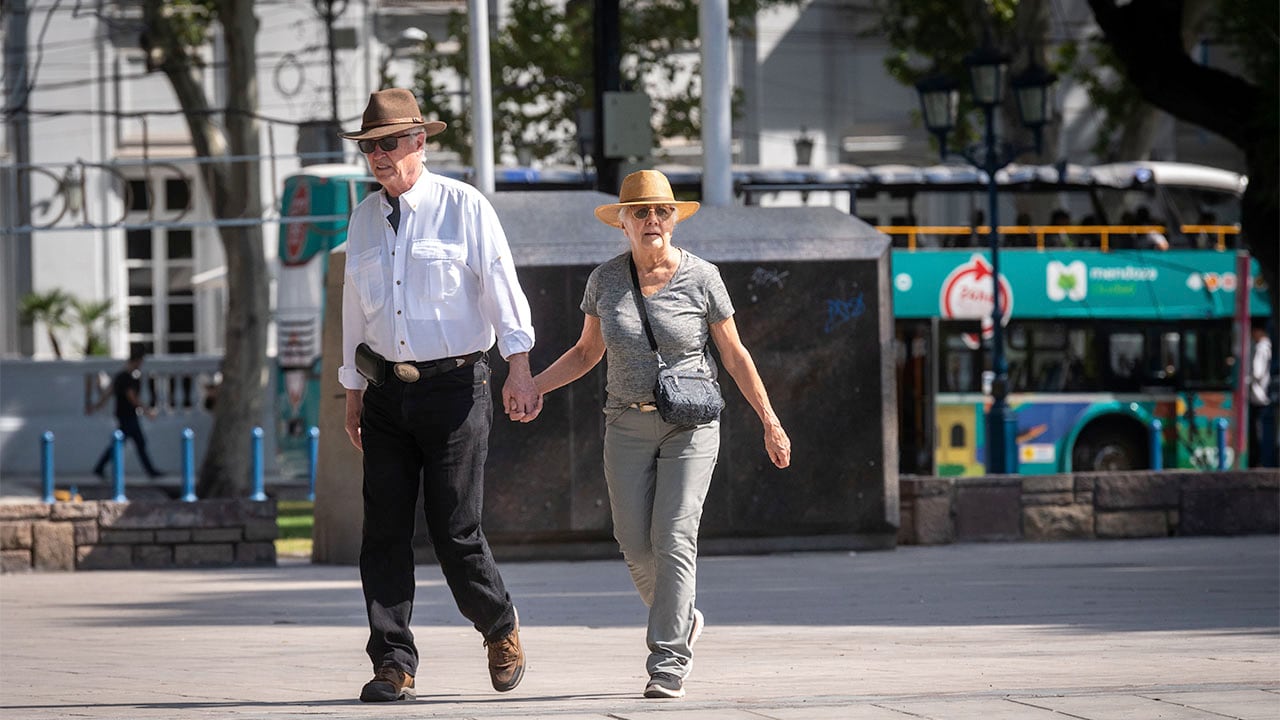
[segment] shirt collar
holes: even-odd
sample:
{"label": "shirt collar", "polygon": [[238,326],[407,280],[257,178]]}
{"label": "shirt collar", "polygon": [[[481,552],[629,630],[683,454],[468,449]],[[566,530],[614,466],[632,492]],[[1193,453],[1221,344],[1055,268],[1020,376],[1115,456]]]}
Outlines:
{"label": "shirt collar", "polygon": [[[426,187],[429,182],[430,171],[424,166],[419,177],[411,187],[400,196],[411,212],[416,212],[418,206],[421,202],[426,192]],[[390,199],[384,190],[383,195],[384,204],[389,208]]]}

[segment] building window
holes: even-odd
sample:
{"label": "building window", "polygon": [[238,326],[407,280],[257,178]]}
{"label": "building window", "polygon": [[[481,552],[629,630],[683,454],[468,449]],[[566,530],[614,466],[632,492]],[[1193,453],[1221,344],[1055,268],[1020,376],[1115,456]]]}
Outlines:
{"label": "building window", "polygon": [[125,262],[127,277],[127,329],[130,351],[165,355],[194,353],[196,332],[193,279],[194,271],[194,251],[192,228],[165,225],[178,220],[187,212],[193,187],[187,177],[151,177],[130,179],[127,223],[148,226],[127,230],[125,240]]}

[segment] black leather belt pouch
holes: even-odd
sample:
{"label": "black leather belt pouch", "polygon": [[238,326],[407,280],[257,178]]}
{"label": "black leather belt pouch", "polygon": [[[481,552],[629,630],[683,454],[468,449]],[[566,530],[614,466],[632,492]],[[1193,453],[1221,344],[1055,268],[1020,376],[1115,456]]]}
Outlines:
{"label": "black leather belt pouch", "polygon": [[386,364],[385,360],[365,343],[360,343],[357,347],[355,353],[355,363],[357,371],[373,386],[380,386],[385,381]]}

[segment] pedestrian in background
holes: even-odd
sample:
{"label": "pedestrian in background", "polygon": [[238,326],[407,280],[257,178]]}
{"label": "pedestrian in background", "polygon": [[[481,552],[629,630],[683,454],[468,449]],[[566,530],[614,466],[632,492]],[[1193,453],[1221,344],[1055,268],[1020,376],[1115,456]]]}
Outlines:
{"label": "pedestrian in background", "polygon": [[510,691],[521,682],[525,667],[517,613],[497,568],[482,529],[484,467],[493,412],[487,351],[495,344],[510,368],[503,390],[503,407],[511,420],[526,422],[537,416],[542,404],[529,370],[528,353],[535,341],[529,306],[519,284],[505,234],[489,201],[475,187],[429,172],[424,166],[425,139],[444,130],[445,123],[424,120],[415,96],[403,88],[371,93],[360,130],[342,135],[357,142],[382,190],[368,195],[352,212],[349,225],[342,306],[343,360],[338,376],[346,391],[345,427],[352,443],[363,452],[363,523],[360,568],[370,632],[366,649],[376,676],[361,689],[360,700],[374,702],[415,698],[419,656],[410,627],[415,591],[413,539],[420,490],[431,544],[458,608],[484,638],[493,688]]}
{"label": "pedestrian in background", "polygon": [[1265,438],[1264,414],[1269,404],[1270,369],[1272,350],[1271,341],[1263,325],[1254,325],[1251,332],[1252,343],[1253,347],[1249,369],[1249,401],[1250,405],[1249,426],[1249,466],[1254,467],[1260,466],[1263,460],[1263,449],[1266,442],[1274,442],[1274,438]]}
{"label": "pedestrian in background", "polygon": [[675,200],[668,179],[659,171],[643,170],[625,177],[618,202],[597,207],[596,218],[622,231],[629,250],[593,269],[580,306],[586,316],[579,341],[534,379],[541,393],[549,392],[582,377],[608,353],[605,413],[604,466],[615,535],[637,590],[649,611],[646,640],[648,648],[646,698],[683,697],[685,680],[692,667],[692,647],[702,631],[704,617],[695,607],[697,538],[704,503],[718,455],[720,426],[718,419],[699,425],[675,425],[664,421],[656,410],[654,389],[658,367],[636,303],[643,302],[661,356],[672,369],[715,368],[706,348],[709,339],[714,341],[726,368],[763,423],[765,451],[778,468],[790,465],[791,444],[772,408],[754,363],[738,336],[732,303],[717,267],[671,244],[674,227],[697,212],[700,203]]}
{"label": "pedestrian in background", "polygon": [[[155,468],[147,451],[147,444],[139,418],[141,414],[153,419],[157,414],[156,409],[143,406],[141,399],[141,369],[146,355],[140,351],[134,351],[121,371],[114,376],[111,385],[111,392],[103,395],[97,404],[86,410],[86,414],[95,413],[109,401],[114,399],[114,411],[118,426],[126,440],[131,440],[146,473],[153,479],[162,477],[163,473]],[[93,473],[106,482],[105,467],[113,459],[114,439],[103,452],[93,468]]]}

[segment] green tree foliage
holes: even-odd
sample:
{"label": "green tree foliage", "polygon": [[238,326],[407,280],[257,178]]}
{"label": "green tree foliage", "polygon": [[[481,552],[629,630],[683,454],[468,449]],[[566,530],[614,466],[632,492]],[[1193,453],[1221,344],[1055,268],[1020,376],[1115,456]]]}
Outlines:
{"label": "green tree foliage", "polygon": [[[1141,145],[1125,139],[1157,109],[1221,135],[1245,153],[1250,181],[1242,206],[1244,233],[1250,251],[1259,260],[1275,306],[1277,296],[1280,213],[1280,48],[1280,5],[1273,0],[1087,0],[1102,32],[1082,43],[1063,42],[1057,50],[1052,70],[1072,77],[1088,89],[1092,104],[1105,112],[1097,152],[1103,159],[1134,159],[1130,152]],[[1016,42],[1027,46],[1047,45],[1044,0],[877,0],[883,18],[874,31],[887,37],[894,50],[884,61],[891,76],[910,86],[935,69],[958,79],[965,77],[961,58],[989,33],[995,46],[1009,52]],[[1201,65],[1187,51],[1200,39],[1210,39],[1219,52],[1228,52],[1241,69],[1239,74]],[[972,139],[972,123],[963,116],[973,109],[962,92],[962,115],[957,143]]]}
{"label": "green tree foliage", "polygon": [[[592,4],[579,0],[560,5],[544,0],[513,0],[505,21],[494,33],[490,44],[496,151],[527,149],[536,158],[573,157],[577,150],[574,140],[579,110],[592,107],[594,89]],[[700,93],[698,43],[698,3],[694,0],[666,0],[659,2],[624,0],[620,8],[622,89],[647,92],[653,109],[655,138],[698,138]],[[438,137],[443,147],[469,157],[472,132],[467,96],[458,96],[456,78],[468,78],[468,29],[465,15],[456,12],[450,17],[448,41],[460,43],[457,53],[439,53],[440,43],[429,37],[424,43],[415,81],[417,95],[427,100],[428,111],[449,124],[453,131]],[[757,12],[771,7],[799,4],[800,0],[730,0],[730,33],[739,36],[750,32]]]}
{"label": "green tree foliage", "polygon": [[[976,141],[982,125],[968,88],[968,71],[964,64],[965,56],[985,43],[1007,55],[1016,67],[1026,66],[1029,52],[1040,62],[1044,43],[1026,39],[1023,29],[1028,25],[1042,25],[1043,8],[1040,2],[1020,2],[1016,0],[876,0],[879,22],[865,35],[885,38],[891,47],[883,62],[890,76],[910,88],[928,76],[943,75],[961,87],[957,127],[947,142],[957,147]],[[1003,115],[1011,120],[1003,125],[1008,128],[1018,127],[1013,99],[1007,95]],[[1043,39],[1044,29],[1040,28],[1038,37]]]}
{"label": "green tree foliage", "polygon": [[1220,135],[1241,150],[1245,156],[1249,183],[1242,202],[1242,228],[1249,250],[1258,261],[1271,298],[1273,315],[1280,307],[1280,93],[1280,6],[1273,0],[1214,0],[1207,5],[1207,22],[1223,45],[1234,49],[1242,70],[1234,72],[1199,64],[1186,52],[1186,23],[1194,0],[1088,0],[1104,37],[1130,82],[1146,101],[1176,117]]}

